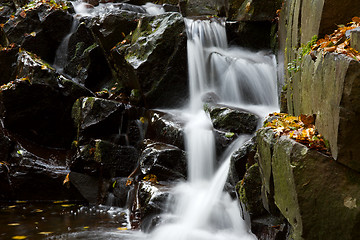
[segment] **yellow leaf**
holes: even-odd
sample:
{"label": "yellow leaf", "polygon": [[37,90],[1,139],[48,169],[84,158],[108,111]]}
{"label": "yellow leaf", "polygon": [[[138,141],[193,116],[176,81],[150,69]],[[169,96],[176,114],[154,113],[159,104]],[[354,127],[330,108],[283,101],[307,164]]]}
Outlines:
{"label": "yellow leaf", "polygon": [[19,226],[21,224],[19,223],[12,223],[8,224],[8,226]]}
{"label": "yellow leaf", "polygon": [[143,179],[145,181],[147,181],[153,183],[158,183],[156,175],[152,174],[150,174],[146,175]]}
{"label": "yellow leaf", "polygon": [[85,226],[82,228],[86,229],[89,229],[89,226]]}
{"label": "yellow leaf", "polygon": [[71,207],[75,205],[76,204],[64,204],[60,206],[64,207]]}
{"label": "yellow leaf", "polygon": [[15,205],[11,205],[13,206],[8,206],[9,209],[14,208],[17,206]]}
{"label": "yellow leaf", "polygon": [[12,239],[21,240],[21,239],[25,239],[28,237],[26,236],[13,236]]}
{"label": "yellow leaf", "polygon": [[52,232],[40,232],[37,234],[44,235],[48,235],[54,233]]}
{"label": "yellow leaf", "polygon": [[68,173],[65,178],[63,182],[63,185],[69,182],[70,181],[69,178],[69,173]]}
{"label": "yellow leaf", "polygon": [[41,69],[44,70],[48,69],[47,68],[45,65],[41,65]]}
{"label": "yellow leaf", "polygon": [[27,201],[21,200],[17,200],[16,203],[27,203]]}
{"label": "yellow leaf", "polygon": [[40,209],[36,209],[35,211],[36,213],[40,213],[44,211]]}
{"label": "yellow leaf", "polygon": [[127,230],[127,227],[119,227],[116,229],[120,230],[124,231],[122,230]]}
{"label": "yellow leaf", "polygon": [[36,32],[31,32],[29,35],[33,37],[35,37],[36,36]]}

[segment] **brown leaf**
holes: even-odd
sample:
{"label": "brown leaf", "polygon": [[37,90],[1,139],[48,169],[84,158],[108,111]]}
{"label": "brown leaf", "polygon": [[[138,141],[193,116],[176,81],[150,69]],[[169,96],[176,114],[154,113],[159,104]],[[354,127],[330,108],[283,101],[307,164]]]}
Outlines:
{"label": "brown leaf", "polygon": [[358,17],[353,17],[352,20],[352,22],[359,23],[360,23],[360,18]]}
{"label": "brown leaf", "polygon": [[306,128],[308,128],[313,127],[313,126],[315,123],[315,116],[313,115],[306,115],[302,114],[300,115],[300,119],[304,124]]}

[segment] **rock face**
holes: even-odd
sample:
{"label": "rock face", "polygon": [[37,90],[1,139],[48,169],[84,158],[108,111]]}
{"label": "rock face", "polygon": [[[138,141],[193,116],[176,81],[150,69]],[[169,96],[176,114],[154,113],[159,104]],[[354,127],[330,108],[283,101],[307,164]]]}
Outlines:
{"label": "rock face", "polygon": [[[129,44],[118,45],[111,51],[114,64],[119,79],[127,86],[134,88],[138,88],[146,97],[146,102],[149,107],[173,107],[181,104],[181,100],[188,95],[187,82],[187,72],[186,68],[187,64],[185,27],[182,16],[178,13],[169,13],[164,15],[154,16],[144,16],[138,20],[138,26],[133,32],[129,39]],[[126,71],[118,67],[125,67]],[[124,63],[122,59],[125,59],[127,63]]]}
{"label": "rock face", "polygon": [[3,28],[10,43],[14,43],[18,44],[25,49],[34,53],[46,61],[52,63],[54,59],[56,51],[62,40],[70,30],[72,21],[72,16],[65,10],[61,8],[55,8],[48,4],[42,4],[38,7],[32,8],[33,4],[25,7],[26,11],[18,11],[15,15],[15,17],[6,22]]}
{"label": "rock face", "polygon": [[76,99],[81,96],[92,95],[92,93],[74,82],[59,75],[47,64],[28,52],[23,51],[19,54],[16,73],[17,79],[1,87],[0,94],[2,111],[5,127],[12,131],[40,144],[51,147],[69,148],[74,136],[74,130],[71,115],[71,108]]}
{"label": "rock face", "polygon": [[[284,66],[294,65],[298,70],[289,67],[285,68],[286,100],[283,109],[294,115],[307,114],[316,114],[316,125],[319,130],[330,143],[332,155],[336,160],[344,164],[357,171],[360,171],[360,163],[356,158],[358,149],[359,133],[353,127],[357,121],[356,117],[360,110],[357,103],[359,101],[357,91],[360,80],[359,63],[356,61],[345,56],[329,53],[324,56],[319,53],[315,61],[308,55],[304,56],[290,49],[297,48],[311,39],[312,35],[321,34],[326,29],[319,26],[329,26],[330,19],[327,17],[331,11],[328,6],[335,6],[339,4],[334,1],[325,1],[307,2],[300,6],[299,1],[285,1],[280,20],[279,27],[280,52],[279,59],[284,62]],[[331,20],[333,23],[338,22],[346,16],[349,18],[353,17],[351,11],[344,13],[340,8],[338,14],[334,14]],[[353,3],[349,9],[359,9],[358,3]],[[301,26],[301,35],[298,33]],[[343,6],[349,6],[349,2]]]}
{"label": "rock face", "polygon": [[262,129],[257,134],[259,161],[261,176],[263,185],[262,190],[263,202],[265,206],[269,203],[269,199],[273,196],[275,204],[291,225],[291,239],[357,239],[359,236],[358,228],[359,224],[360,209],[356,202],[359,197],[359,188],[360,174],[335,162],[332,158],[310,149],[286,137],[275,138],[272,130],[266,129]]}
{"label": "rock face", "polygon": [[186,156],[184,151],[174,146],[162,143],[147,142],[146,146],[142,153],[140,157],[140,169],[143,175],[153,174],[156,175],[159,181],[170,180],[184,179],[187,171],[186,166]]}

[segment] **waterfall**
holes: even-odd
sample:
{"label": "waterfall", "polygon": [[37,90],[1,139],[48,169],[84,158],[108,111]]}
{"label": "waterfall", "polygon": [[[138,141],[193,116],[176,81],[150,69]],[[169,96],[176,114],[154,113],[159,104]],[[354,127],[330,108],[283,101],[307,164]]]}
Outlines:
{"label": "waterfall", "polygon": [[246,109],[263,117],[272,111],[278,110],[275,62],[274,56],[261,52],[255,53],[239,48],[228,48],[224,21],[215,19],[203,20],[185,19],[188,38],[188,57],[190,96],[190,103],[183,113],[188,121],[185,127],[186,150],[188,155],[188,182],[178,184],[174,190],[175,201],[171,207],[172,212],[166,216],[165,224],[158,227],[151,235],[151,239],[162,240],[168,239],[189,240],[221,240],[225,239],[244,240],[256,239],[245,222],[242,218],[238,202],[233,200],[223,189],[227,179],[230,164],[231,154],[241,146],[251,136],[245,135],[239,137],[230,150],[226,151],[227,155],[221,161],[222,165],[215,171],[216,162],[215,143],[211,121],[203,109],[202,96],[210,91],[219,97],[221,102],[225,104]]}

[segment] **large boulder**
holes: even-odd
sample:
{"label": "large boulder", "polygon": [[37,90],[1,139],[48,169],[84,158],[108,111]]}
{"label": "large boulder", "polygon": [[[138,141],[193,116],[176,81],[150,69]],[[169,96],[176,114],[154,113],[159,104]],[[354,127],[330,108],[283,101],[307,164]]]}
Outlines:
{"label": "large boulder", "polygon": [[186,164],[186,156],[184,151],[174,146],[162,143],[156,142],[147,141],[144,149],[141,154],[139,162],[141,171],[143,175],[154,174],[159,181],[183,179],[186,178],[186,173],[187,169]]}
{"label": "large boulder", "polygon": [[86,145],[79,146],[78,152],[71,164],[71,171],[87,174],[87,175],[102,178],[110,179],[116,177],[126,177],[130,175],[136,167],[138,163],[138,157],[139,155],[138,150],[131,146],[123,146],[106,141],[98,139],[92,141]]}
{"label": "large boulder", "polygon": [[176,115],[169,113],[162,112],[158,111],[151,111],[149,114],[149,125],[146,137],[155,141],[166,143],[181,148],[179,149],[184,149],[184,128],[185,122],[180,119],[176,118]]}
{"label": "large boulder", "polygon": [[81,144],[88,142],[92,139],[101,139],[113,142],[122,145],[131,145],[135,146],[141,142],[145,131],[143,123],[139,120],[142,116],[142,109],[140,109],[125,103],[93,97],[85,97],[77,100],[73,107],[72,114],[77,130],[77,139]]}
{"label": "large boulder", "polygon": [[[111,50],[113,64],[119,80],[126,86],[132,88],[138,88],[145,95],[147,107],[170,107],[179,106],[184,100],[188,94],[187,79],[187,62],[185,25],[182,16],[178,13],[167,13],[162,15],[152,16],[146,15],[139,19],[137,27],[128,39]],[[125,58],[127,63],[123,63]]]}
{"label": "large boulder", "polygon": [[242,109],[226,106],[224,105],[207,103],[204,107],[205,111],[209,113],[212,122],[215,129],[217,129],[226,132],[238,134],[250,134],[254,133],[256,129],[258,124],[259,118],[256,114],[254,114]]}
{"label": "large boulder", "polygon": [[19,55],[17,65],[16,75],[17,79],[2,86],[0,90],[1,108],[1,112],[4,122],[4,126],[11,131],[39,144],[50,147],[69,148],[74,137],[75,133],[71,117],[71,108],[76,99],[82,96],[88,96],[93,94],[90,91],[56,73],[56,71],[47,64],[35,56],[23,50]]}
{"label": "large boulder", "polygon": [[60,44],[63,38],[67,35],[70,30],[72,22],[72,16],[68,13],[67,6],[54,7],[54,4],[49,2],[43,3],[35,2],[32,4],[27,4],[24,8],[17,11],[13,18],[11,18],[5,23],[3,28],[10,43],[15,43],[19,45],[23,48],[38,55],[40,57],[48,62],[52,63],[55,57],[56,51]]}
{"label": "large boulder", "polygon": [[291,237],[294,239],[359,239],[359,234],[358,228],[360,225],[360,208],[357,204],[357,200],[360,196],[360,174],[334,161],[331,157],[311,149],[284,136],[274,138],[274,131],[264,128],[257,133],[259,163],[263,184],[263,194],[273,194],[276,205],[282,214],[290,224],[292,229]]}
{"label": "large boulder", "polygon": [[86,87],[95,92],[103,89],[109,86],[112,79],[112,74],[103,50],[94,37],[92,32],[85,22],[86,18],[84,19],[77,26],[71,36],[68,36],[68,40],[63,42],[60,49],[62,52],[58,52],[58,57],[54,63],[63,69],[64,73],[70,76]]}
{"label": "large boulder", "polygon": [[21,145],[17,144],[12,150],[7,162],[6,165],[0,164],[6,166],[9,184],[11,192],[2,199],[11,200],[46,200],[50,201],[57,200],[84,200],[74,186],[70,184],[64,184],[64,181],[69,171],[65,165],[65,161],[63,160],[51,158],[47,159],[39,157],[23,148]]}

